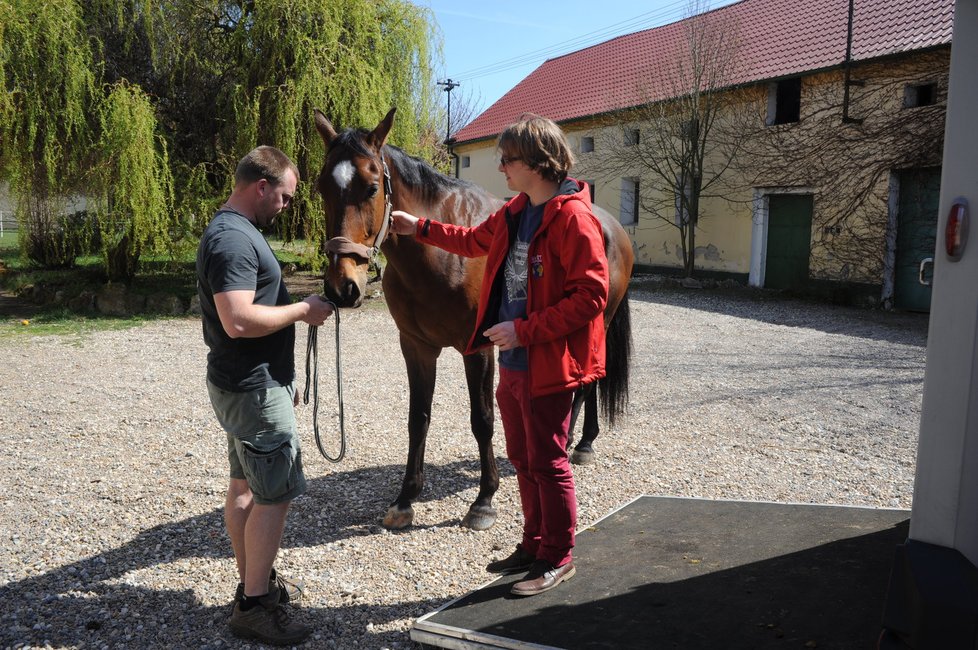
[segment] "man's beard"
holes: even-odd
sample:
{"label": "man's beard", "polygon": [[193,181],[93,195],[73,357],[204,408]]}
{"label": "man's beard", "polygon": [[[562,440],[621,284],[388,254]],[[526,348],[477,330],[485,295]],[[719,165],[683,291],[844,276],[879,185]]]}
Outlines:
{"label": "man's beard", "polygon": [[256,213],[256,227],[263,233],[271,232],[275,230],[275,226],[277,222],[277,214],[267,217]]}

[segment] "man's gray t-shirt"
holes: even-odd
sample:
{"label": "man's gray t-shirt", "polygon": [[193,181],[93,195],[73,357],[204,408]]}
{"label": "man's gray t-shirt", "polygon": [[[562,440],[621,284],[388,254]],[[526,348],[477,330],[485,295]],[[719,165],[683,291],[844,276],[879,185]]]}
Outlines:
{"label": "man's gray t-shirt", "polygon": [[219,210],[201,237],[196,260],[197,284],[201,308],[204,340],[209,348],[207,370],[207,379],[220,389],[235,392],[244,392],[264,388],[289,385],[294,379],[294,352],[295,326],[291,325],[266,336],[254,338],[230,338],[223,328],[214,303],[214,294],[234,290],[255,290],[254,303],[269,306],[289,304],[291,299],[282,280],[281,267],[264,237],[248,219],[233,209]]}

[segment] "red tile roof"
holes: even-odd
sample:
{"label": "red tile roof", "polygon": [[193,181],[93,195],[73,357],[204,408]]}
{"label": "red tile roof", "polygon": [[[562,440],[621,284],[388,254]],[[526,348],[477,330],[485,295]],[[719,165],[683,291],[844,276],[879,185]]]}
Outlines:
{"label": "red tile roof", "polygon": [[[493,137],[527,110],[561,122],[637,105],[649,99],[668,99],[676,53],[685,53],[686,20],[619,37],[545,62],[454,136],[459,143]],[[849,3],[845,0],[745,0],[702,14],[704,18],[736,29],[736,73],[728,79],[730,85],[757,82],[838,66],[845,60]],[[954,0],[855,0],[852,59],[862,61],[893,54],[950,44]],[[638,88],[641,79],[646,80],[644,89]]]}

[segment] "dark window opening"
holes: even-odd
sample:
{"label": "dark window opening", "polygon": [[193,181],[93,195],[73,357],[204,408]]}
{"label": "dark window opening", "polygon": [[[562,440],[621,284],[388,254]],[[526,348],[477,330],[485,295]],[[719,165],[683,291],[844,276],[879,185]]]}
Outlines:
{"label": "dark window opening", "polygon": [[927,106],[937,103],[937,88],[936,83],[926,83],[928,84],[911,85],[905,86],[904,101],[904,107],[909,108]]}
{"label": "dark window opening", "polygon": [[769,120],[769,124],[785,124],[798,122],[800,118],[801,88],[801,78],[797,77],[780,81],[773,84],[773,107],[769,106]]}

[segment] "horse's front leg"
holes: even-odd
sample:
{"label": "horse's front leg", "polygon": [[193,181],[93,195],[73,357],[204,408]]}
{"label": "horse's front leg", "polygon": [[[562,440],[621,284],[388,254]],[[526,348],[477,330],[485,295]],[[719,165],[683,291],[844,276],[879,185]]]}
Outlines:
{"label": "horse's front leg", "polygon": [[470,420],[472,430],[477,442],[480,456],[481,473],[479,494],[462,521],[462,526],[477,530],[486,530],[496,522],[496,511],[492,506],[492,499],[499,486],[499,476],[492,444],[494,413],[493,389],[494,381],[494,361],[491,350],[463,356],[471,409]]}
{"label": "horse's front leg", "polygon": [[407,463],[400,493],[390,506],[383,520],[383,526],[388,529],[402,529],[412,524],[414,514],[412,503],[420,494],[424,485],[424,457],[426,438],[430,422],[431,407],[436,376],[436,365],[440,350],[401,333],[400,338],[401,349],[406,363],[409,387],[409,407],[408,422],[409,444]]}

